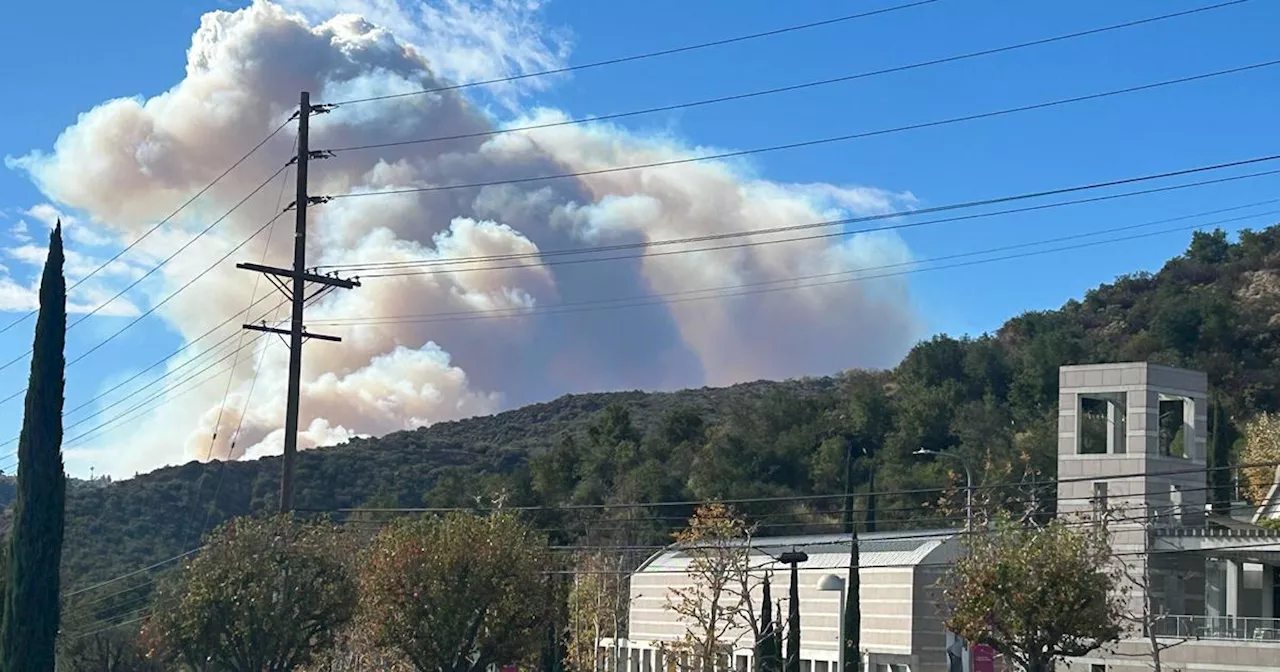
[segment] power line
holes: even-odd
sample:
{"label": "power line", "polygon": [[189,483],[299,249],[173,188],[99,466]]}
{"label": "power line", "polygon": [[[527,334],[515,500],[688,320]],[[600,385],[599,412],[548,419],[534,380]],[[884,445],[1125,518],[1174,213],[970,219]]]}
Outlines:
{"label": "power line", "polygon": [[[1093,246],[1099,244],[1107,244],[1116,242],[1141,238],[1173,232],[1200,228],[1208,226],[1280,213],[1278,210],[1250,215],[1197,225],[1192,227],[1181,227],[1174,229],[1159,231],[1152,234],[1143,234],[1081,245],[1077,245],[1038,251],[1028,254],[1010,255],[993,259],[987,259],[965,264],[956,264],[948,266],[929,268],[897,273],[891,273],[873,276],[833,281],[838,282],[858,281],[888,276],[902,275],[906,273],[957,267],[1010,259]],[[72,440],[76,441],[116,422],[141,407],[164,395],[196,377],[232,356],[235,352],[239,352],[239,347],[237,350],[226,354],[219,360],[161,392],[153,396],[122,414],[111,419]],[[967,253],[963,253],[909,263],[927,263],[932,261],[991,253],[995,251],[1025,247],[1063,240],[1068,240],[1098,235],[1109,232],[1104,230],[1062,237],[1045,241],[1038,241]],[[443,313],[434,315],[426,314],[427,319],[413,319],[415,316],[391,316],[380,318],[372,318],[364,321],[365,324],[372,323],[376,320],[384,321],[409,322],[417,321],[421,322],[442,321],[448,318],[455,318],[469,316],[473,311],[460,311],[456,313]],[[780,287],[762,290],[704,297],[696,297],[684,300],[703,300],[713,298],[721,298],[725,296],[735,296],[773,291],[787,290],[817,285],[834,284],[833,282],[826,282],[792,287]],[[1118,227],[1113,230],[1120,230],[1148,226],[1166,221],[1174,221],[1202,215],[1206,213],[1200,213],[1196,215],[1190,215],[1157,222],[1152,222],[1124,227]],[[659,296],[671,296],[702,292],[715,291],[728,288],[721,287],[696,290],[688,290],[681,292],[674,292]],[[594,302],[582,302],[578,304],[568,304],[562,307],[575,307],[584,305],[595,305],[601,303],[629,300],[624,298],[598,301]],[[774,284],[785,282],[791,282],[807,278],[803,277],[757,283],[750,283],[751,285]],[[847,271],[822,274],[806,277],[824,277],[832,275],[839,275],[865,271],[871,269],[859,269],[855,271]],[[530,314],[529,312],[511,315],[495,315],[483,314],[477,315],[475,319],[487,317],[516,317]],[[605,309],[631,307],[643,305],[652,305],[653,302],[626,304],[615,306],[604,306]],[[331,321],[319,323],[344,326],[355,326],[346,322]],[[543,311],[550,314],[558,314],[551,311]],[[84,420],[72,425],[82,424]],[[570,310],[561,312],[579,312]],[[749,285],[738,285],[737,287],[743,287]],[[1230,210],[1236,208],[1228,208],[1224,210]],[[648,298],[655,298],[654,294]],[[896,266],[901,264],[888,265]],[[433,317],[441,319],[431,319]],[[103,409],[100,413],[108,409]]]}
{"label": "power line", "polygon": [[[240,158],[208,184],[167,216],[102,264],[83,277],[71,284],[68,288],[68,292],[74,289],[91,277],[100,272],[139,244],[162,226],[170,221],[220,182],[260,149],[293,120],[290,118],[278,126]],[[39,310],[33,310],[0,329],[0,335],[18,324],[37,314]]]}
{"label": "power line", "polygon": [[[822,524],[845,525],[842,520],[808,522],[795,520],[801,517],[830,518],[842,514],[843,509],[822,510],[783,510],[749,516],[753,522],[781,519],[785,522],[766,525],[774,527],[791,527]],[[956,494],[963,494],[967,488],[962,482],[949,485],[923,489],[880,492],[822,495],[824,499],[843,499],[848,497],[939,494],[947,495],[949,490]],[[399,514],[447,513],[471,511],[476,509],[465,507],[439,507],[429,508],[333,510],[338,512]],[[609,519],[601,521],[583,521],[587,527],[599,522],[640,524],[654,522],[686,522],[688,515],[647,515],[643,518]],[[992,490],[1025,488],[1035,490],[1058,485],[1058,480],[1033,482],[1005,482],[989,483],[985,487]],[[899,506],[852,509],[853,514],[918,512],[929,509],[917,504]],[[1167,494],[1167,488],[1112,495],[1112,499],[1132,499]],[[345,519],[339,522],[345,524],[383,525],[390,519]],[[1095,499],[1094,494],[1074,497],[1054,497],[1057,502],[1086,502]],[[581,529],[577,525],[567,523],[557,527],[541,528],[544,532],[566,532]],[[1207,485],[1198,487],[1180,489],[1179,493],[1213,492],[1217,487]],[[688,504],[688,508],[714,503],[714,499]],[[521,512],[546,512],[555,505],[548,505],[544,510],[521,509]],[[1251,505],[1233,506],[1228,508],[1258,508]],[[299,510],[312,513],[329,513],[332,511]],[[750,504],[756,502],[744,500],[737,504]],[[912,517],[911,522],[919,522],[922,518]],[[775,500],[764,504],[778,504]],[[738,512],[743,516],[748,516],[746,512]]]}
{"label": "power line", "polygon": [[[688,507],[714,503],[736,505],[740,504],[815,501],[848,498],[848,493],[817,495],[795,495],[764,497],[624,503],[554,505],[504,507],[506,511],[525,512],[595,510],[646,508],[668,506]],[[1223,466],[1205,466],[1183,469],[1131,472],[1116,474],[975,485],[973,491],[1021,487],[1037,487],[1067,483],[1089,482],[1135,478],[1146,476],[1161,477],[1280,466],[1280,461],[1271,461]],[[434,513],[467,512],[475,509],[466,507],[379,507],[371,508],[296,509],[301,512],[322,513],[356,513],[377,512]],[[944,488],[918,488],[856,493],[860,496],[873,495],[878,496],[929,494],[939,492]]]}
{"label": "power line", "polygon": [[[848,271],[843,271],[779,280],[769,281],[762,283],[750,283],[728,287],[720,287],[669,293],[660,296],[675,296],[753,286],[774,284],[839,275],[845,275],[873,270],[877,270],[974,256],[1052,243],[1091,237],[1108,233],[1147,227],[1165,223],[1247,208],[1276,202],[1280,199],[1270,199],[1253,203],[1208,211],[1145,223],[1112,228],[1067,236],[976,251],[910,262],[873,267],[869,267]],[[402,316],[387,316],[367,318],[336,318],[332,320],[319,322],[321,324],[347,325],[353,322],[367,324],[375,321],[382,322],[413,321],[418,318],[427,318],[421,321],[435,321],[439,318],[464,317],[470,315],[477,315],[497,317],[503,317],[507,315],[495,315],[478,311],[458,311],[450,313],[436,313]],[[1208,181],[1160,188],[1152,190],[1078,200],[1019,209],[980,214],[956,219],[964,219],[1040,209],[1078,203],[1095,201],[1101,199],[1108,199],[1126,196],[1187,187],[1219,182],[1224,180],[1212,180]],[[166,361],[193,344],[234,319],[244,312],[240,311],[225,320],[221,324],[206,332],[178,350],[150,366],[148,370]],[[562,306],[552,306],[553,308],[562,307],[595,305],[646,298],[653,298],[653,294],[647,297],[619,298],[569,304]],[[723,236],[734,236],[744,232],[734,232],[734,233],[685,239],[678,241],[654,241],[654,245],[676,242],[680,242],[713,239]],[[1227,219],[1196,226],[1191,228],[1227,223],[1255,217],[1263,216],[1273,213],[1269,212],[1237,218]],[[955,209],[961,207],[969,207],[975,203],[962,203],[932,208],[926,211],[937,211]],[[761,233],[788,230],[793,230],[797,228],[815,226],[807,224],[796,227],[783,227],[763,231],[747,232],[745,233]],[[978,202],[975,204],[984,204],[1022,198],[1026,195],[1015,196]],[[1225,180],[1232,180],[1259,175],[1269,175],[1280,171],[1268,171],[1268,172],[1235,177],[1223,178]],[[212,352],[235,336],[229,335],[213,346],[206,352]],[[1039,192],[1035,195],[1075,190],[1083,188],[1092,188],[1093,184],[1083,187],[1073,187],[1066,190],[1058,190],[1050,192]],[[1166,233],[1185,230],[1187,227],[1157,232],[1151,235],[1162,235]],[[928,224],[952,220],[931,220],[903,226]],[[127,380],[100,395],[94,399],[98,399],[129,381]],[[1133,239],[1133,237],[1116,240],[1103,241],[1099,244],[1106,244]],[[74,412],[94,401],[92,400],[71,410]],[[1217,166],[1192,169],[1193,171],[1213,169]],[[875,219],[882,216],[877,215],[866,218],[857,218],[857,220]],[[893,213],[889,216],[913,214],[909,212]],[[901,227],[882,227],[878,229],[866,229],[872,231]],[[1033,253],[1038,254],[1063,250],[1056,249]],[[194,363],[198,358],[186,361],[182,366]],[[268,297],[263,297],[253,302],[252,306],[264,300]],[[521,312],[510,316],[525,316],[528,312]],[[986,260],[982,263],[1003,260],[1008,258],[1002,258],[993,260]],[[838,235],[847,235],[858,232],[843,232]],[[853,278],[852,281],[869,279],[871,278]],[[99,411],[96,415],[108,410],[110,406]],[[1078,245],[1062,249],[1078,249]],[[133,375],[133,379],[141,375],[144,371]],[[576,252],[581,250],[566,250],[562,252]],[[920,269],[914,272],[937,269]],[[851,220],[836,220],[842,222],[855,221]],[[138,390],[128,395],[136,394],[142,390]],[[148,385],[159,382],[159,378]],[[1154,177],[1164,177],[1165,173]],[[12,443],[16,438],[4,443]],[[468,269],[472,270],[488,270],[486,269]],[[583,248],[588,251],[594,248]],[[555,250],[547,253],[552,255]],[[768,241],[772,242],[786,242],[784,241]],[[1148,179],[1144,177],[1135,179]],[[112,405],[118,405],[119,401]]]}
{"label": "power line", "polygon": [[[99,400],[180,354],[228,324],[238,319],[254,306],[267,300],[270,296],[263,296],[252,303],[244,310],[236,312],[212,328],[192,339],[171,353],[134,374],[127,379],[117,384],[63,414],[64,417],[75,413]],[[217,348],[239,334],[238,330],[220,340],[203,353],[185,361],[161,376],[162,378],[183,367],[188,366],[202,355]],[[280,307],[285,302],[281,301],[275,307],[264,313],[259,319],[264,318]]]}
{"label": "power line", "polygon": [[170,557],[137,570],[100,582],[91,585],[87,587],[64,593],[63,598],[69,598],[104,587],[125,579],[145,573],[183,559],[196,553],[201,549],[193,549],[171,557]]}
{"label": "power line", "polygon": [[[942,533],[957,537],[985,535],[990,531],[980,529],[967,532],[951,530],[934,530],[914,528],[899,529],[893,534],[878,534],[874,541],[895,540],[937,536]],[[699,547],[679,547],[675,545],[657,546],[593,546],[578,544],[573,546],[556,547],[552,550],[572,551],[644,551],[695,550]],[[152,570],[203,549],[203,546],[180,556],[176,556],[125,576],[99,583],[87,590],[99,588],[129,576]],[[1153,523],[1153,513],[1147,513],[1110,517],[1107,523]],[[932,517],[883,522],[917,525],[923,522],[945,522],[956,520],[960,516],[934,516]],[[86,603],[90,605],[154,584],[155,579],[149,577],[144,582]],[[847,538],[807,542],[806,546],[842,545],[848,543]],[[1067,520],[1062,523],[1069,527],[1089,527],[1097,524],[1091,520]],[[1145,474],[1136,473],[1126,475],[1102,476],[1086,480],[1105,480],[1115,478],[1136,478]],[[144,595],[129,600],[115,608],[128,607],[149,599]],[[1143,498],[1159,493],[1154,491],[1127,494],[1124,499]],[[1056,501],[1089,501],[1092,497],[1061,498]],[[752,540],[756,544],[766,545],[771,537],[759,537]],[[992,487],[1017,487],[1025,485],[1018,483],[992,484]],[[1274,545],[1278,539],[1268,539],[1253,545]],[[558,528],[537,530],[543,533],[559,531],[578,531]],[[100,623],[129,614],[118,614],[95,621]],[[343,525],[357,526],[369,521],[345,521]],[[789,527],[811,526],[819,523],[790,523]],[[648,519],[628,519],[628,521],[611,521],[640,523],[649,522]],[[456,511],[472,511],[465,509],[436,509],[437,512]],[[1132,552],[1137,555],[1147,552],[1164,552],[1159,549],[1151,549],[1144,552]],[[1254,508],[1244,505],[1235,505],[1232,509]],[[1187,491],[1212,490],[1210,487],[1191,489]],[[835,521],[829,524],[844,526],[841,522]],[[568,573],[592,573],[572,570]],[[831,496],[842,498],[848,495],[843,494]],[[1269,466],[1280,463],[1272,463],[1268,465],[1249,465],[1254,466]],[[1064,479],[1058,482],[1066,482],[1072,479]],[[1168,475],[1175,472],[1164,472]]]}
{"label": "power line", "polygon": [[910,3],[761,32],[644,53],[540,71],[460,84],[449,85],[408,92],[345,100],[324,104],[335,106],[416,96],[512,82],[528,79],[553,75],[689,52],[846,22],[930,4],[938,0],[918,0]]}
{"label": "power line", "polygon": [[[166,399],[161,403],[169,403],[183,394],[188,393],[213,380],[222,374],[222,369],[216,372],[196,385],[173,397],[166,398],[168,394],[236,355],[240,351],[238,349],[227,353],[217,360],[192,374],[156,393],[122,413],[109,419],[82,433],[64,442],[64,446],[73,446],[109,427],[124,419],[128,419],[138,410],[159,399]],[[249,347],[262,336],[255,336],[245,347]]]}
{"label": "power line", "polygon": [[141,615],[126,621],[110,625],[85,633],[80,633],[70,636],[71,640],[74,641],[105,632],[128,625],[140,623],[150,617],[151,613],[142,613],[147,611],[151,608],[148,606],[131,613]]}
{"label": "power line", "polygon": [[[209,462],[212,458],[221,422],[234,380],[239,354],[247,330],[241,329],[238,334],[236,353],[227,376],[227,381],[211,434],[205,462]],[[267,238],[264,244],[259,264],[265,266],[274,233],[274,226],[268,230]],[[259,273],[254,279],[246,312],[254,305],[258,289],[263,276]],[[197,489],[193,503],[191,517],[195,518],[203,493],[203,481],[197,483]],[[283,199],[288,180],[288,170],[286,170],[277,199],[276,211],[280,211],[283,204]],[[253,380],[255,385],[269,341],[263,347],[258,366],[254,370]],[[217,491],[221,490],[222,478],[225,474],[225,460],[221,465]],[[293,152],[296,154],[299,139],[295,137]],[[184,531],[183,547],[189,545]],[[238,425],[242,425],[244,413],[242,413]],[[209,512],[206,512],[205,525],[207,525]],[[228,459],[230,459],[231,448],[228,448]],[[190,518],[187,523],[188,528],[191,523]],[[202,525],[200,534],[204,534]],[[216,506],[216,491],[214,501]]]}
{"label": "power line", "polygon": [[[599,250],[630,249],[647,245],[661,245],[722,239],[747,235],[759,235],[839,224],[843,224],[917,214],[940,212],[1040,197],[1137,182],[1208,171],[1279,159],[1280,155],[1267,157],[1194,168],[1118,180],[1010,196],[947,205],[913,211],[898,211],[891,213],[823,222],[742,232],[733,232],[680,239],[664,240],[632,245],[604,246],[593,248],[582,248],[562,250],[554,250],[542,253],[551,256],[587,252]],[[1127,193],[1043,205],[956,218],[926,221],[892,226],[866,229],[861,232],[867,232],[944,222],[1035,210],[1074,204],[1097,201],[1190,187],[1261,176],[1276,174],[1279,170],[1275,170],[1198,182]],[[1098,235],[1105,233],[1149,226],[1189,218],[1271,203],[1278,199],[1272,199],[1245,205],[1203,212],[1197,214],[1094,232],[990,249],[910,262],[910,264],[918,264],[985,254],[1037,245]],[[465,319],[469,316],[476,315],[473,319],[505,317],[517,317],[527,315],[530,311],[516,312],[512,315],[488,313],[480,311],[454,311],[456,312],[434,313],[404,316],[386,316],[370,318],[336,318],[332,320],[319,322],[316,324],[337,324],[342,325],[357,322],[404,320],[422,318],[422,321],[435,321],[445,318],[460,318]],[[549,308],[567,308],[581,306],[586,306],[671,295],[679,295],[717,290],[726,288],[708,288],[701,290],[690,290],[660,295],[649,295],[645,297],[625,297],[552,306]],[[847,271],[773,281],[763,284],[772,284],[836,275],[846,275],[850,273],[902,266],[908,264],[893,264],[883,267],[872,267]],[[225,320],[219,325],[201,335],[191,342],[147,368],[149,370],[175,356],[214,331],[242,314],[238,312]],[[476,261],[505,258],[501,255],[492,257],[472,257],[449,260],[449,263]],[[127,380],[93,398],[95,400],[108,394],[129,381]],[[3,399],[0,403],[13,399],[23,392],[25,388]],[[91,400],[71,410],[76,412],[94,400]],[[228,336],[215,345],[214,349],[234,336]],[[1187,229],[1175,229],[1152,234],[1157,235]],[[988,263],[1007,259],[1006,258],[987,260],[979,263]],[[836,235],[850,235],[859,231],[846,231]],[[1132,238],[1125,238],[1118,241],[1105,241],[1101,244],[1126,241]],[[748,283],[748,285],[734,286],[733,288],[758,285],[762,283]],[[143,374],[145,370],[134,374],[131,380]],[[510,258],[535,255],[506,255]],[[857,281],[875,278],[855,278],[848,281]],[[912,272],[920,272],[939,269],[920,269]],[[973,264],[962,264],[944,267],[949,268]],[[1217,223],[1224,223],[1237,220],[1224,220]],[[460,269],[464,270],[488,270],[486,269]],[[1041,254],[1058,250],[1033,253]],[[15,439],[10,439],[6,443],[12,443]],[[267,299],[263,297],[254,303]],[[904,273],[895,273],[890,275],[901,275]],[[767,241],[771,242],[788,242],[786,241]],[[689,252],[705,251],[693,250]],[[1077,249],[1073,247],[1064,249]],[[375,275],[371,277],[382,277]]]}
{"label": "power line", "polygon": [[206,513],[200,532],[201,537],[209,528],[213,511],[225,481],[227,465],[233,458],[233,454],[241,434],[245,418],[248,413],[258,379],[261,373],[266,352],[270,344],[267,343],[259,354],[259,360],[252,376],[243,407],[235,429],[228,444],[227,456],[219,465],[218,469],[219,473],[212,500],[212,504]]}
{"label": "power line", "polygon": [[[1183,474],[1196,474],[1229,469],[1237,470],[1258,467],[1273,467],[1280,462],[1271,462],[1220,467],[1200,467],[1182,470],[1168,470],[1160,472],[1140,472],[1090,477],[986,484],[974,487],[973,490],[1020,489],[1059,485],[1063,483],[1132,478],[1143,476],[1169,476]],[[602,510],[614,508],[652,507],[669,505],[692,506],[716,501],[729,504],[794,502],[821,499],[844,499],[847,493],[835,495],[774,497],[729,500],[700,500],[685,502],[654,502],[634,504],[571,505],[532,507],[507,507],[513,511],[566,510]],[[473,510],[467,507],[439,507],[415,509],[339,509],[334,512],[438,513]],[[164,565],[187,556],[202,549],[201,547],[128,574],[98,584],[86,590],[92,590]],[[896,494],[921,494],[944,493],[955,486],[937,488],[888,491],[874,493],[855,493],[859,496],[874,494],[881,496]],[[91,604],[150,585],[154,580],[149,578],[146,582],[95,600]],[[1144,498],[1157,493],[1150,491],[1123,495],[1123,499]],[[1055,498],[1055,501],[1089,501],[1091,496]],[[1184,492],[1215,490],[1213,486],[1186,489]],[[1150,521],[1148,514],[1128,518],[1132,521]],[[896,521],[908,524],[919,523],[919,519]],[[628,519],[627,522],[643,523],[650,521]],[[142,596],[131,601],[135,603],[146,598]],[[821,512],[805,512],[810,515],[820,515]],[[561,530],[576,532],[576,528]],[[811,523],[793,523],[802,526]],[[886,512],[892,509],[879,509]]]}
{"label": "power line", "polygon": [[[283,172],[286,166],[281,166],[278,170],[256,187],[229,210],[206,227],[158,264],[148,270],[123,289],[67,326],[68,330],[80,324],[114,301],[121,297],[151,275],[162,268],[232,214]],[[212,266],[203,271],[181,288],[131,321],[123,328],[67,363],[68,367],[73,365],[152,313],[173,297],[209,272],[226,257],[225,256]],[[1,371],[31,355],[32,350],[28,351],[0,366]],[[258,234],[257,233],[231,250],[234,252]],[[1,400],[0,404],[15,398],[16,394]],[[279,213],[271,222],[280,216]]]}
{"label": "power line", "polygon": [[[68,362],[66,366],[72,366],[107,344],[144,319],[201,279],[244,246],[263,232],[285,213],[281,212],[277,214],[248,237],[233,247],[211,265],[205,268],[187,282],[155,304],[121,328]],[[0,404],[5,403],[26,392],[24,388],[0,400]],[[22,359],[24,355],[0,367],[2,369]]]}
{"label": "power line", "polygon": [[[253,346],[259,337],[255,338],[249,342],[239,345],[233,350],[226,353],[218,360],[181,380],[122,413],[107,420],[93,429],[69,440],[68,443],[81,440],[94,434],[100,430],[132,415],[136,415],[134,412],[165,396],[169,392],[182,386],[218,364],[227,360],[245,349]],[[99,416],[128,399],[176,374],[185,367],[192,366],[202,358],[211,355],[236,336],[236,334],[230,334],[206,350],[125,395],[120,399],[67,426],[68,429],[82,424],[92,418]],[[152,365],[150,369],[171,358],[181,351],[189,347],[221,326],[245,313],[240,311],[225,320],[219,325],[209,330],[191,342]],[[196,389],[221,373],[219,370],[214,376],[201,381],[196,385],[184,391],[176,396],[181,396]],[[277,311],[287,301],[281,301],[260,316],[259,320]],[[119,384],[95,398],[100,398],[119,388]],[[268,298],[264,296],[250,304],[249,308]],[[14,437],[0,445],[6,445],[16,442],[18,438]],[[151,410],[172,400],[163,401],[158,405],[146,410]],[[6,457],[16,455],[16,451],[7,453]],[[308,304],[315,302],[319,297],[313,297]],[[234,370],[234,364],[232,369],[223,369],[229,372]],[[136,373],[130,380],[137,377]],[[240,422],[243,423],[243,415]],[[256,382],[256,373],[254,380]]]}
{"label": "power line", "polygon": [[[998,203],[1037,198],[1047,195],[1100,187],[1089,185],[1080,188],[1006,197],[918,209],[776,227],[735,231],[681,238],[597,246],[555,249],[537,252],[451,258],[417,259],[332,265],[323,267],[352,271],[388,271],[361,276],[369,278],[514,269],[695,253],[874,233],[1023,213],[1173,191],[1280,174],[1280,169],[1265,171],[1133,191],[967,215],[824,233],[820,234],[691,249],[557,261],[556,257],[687,244],[833,227],[879,220],[979,207]],[[457,265],[496,261],[516,261],[525,259],[538,260],[534,263],[479,267],[453,267]],[[1279,198],[1206,213],[1211,214],[1276,202]],[[398,270],[424,268],[435,270],[411,271]]]}
{"label": "power line", "polygon": [[[115,401],[98,409],[89,415],[74,423],[66,425],[66,429],[77,426],[90,418],[97,417],[151,387],[161,383],[166,379],[175,376],[184,369],[190,367],[219,349],[240,332],[236,332],[228,335],[205,350],[136,388]],[[108,396],[113,392],[180,354],[228,323],[243,315],[242,311],[234,314],[219,324],[188,342],[173,352],[111,387],[63,414],[64,420],[70,415]],[[0,443],[0,447],[18,442],[19,437],[15,436]],[[272,309],[259,317],[264,318],[285,303],[281,301]],[[16,450],[0,455],[0,459],[8,458],[16,455]],[[269,298],[265,296],[249,306],[255,305]],[[117,415],[113,420],[122,417]]]}
{"label": "power line", "polygon": [[763,147],[637,164],[527,177],[448,185],[438,185],[340,194],[322,197],[325,201],[338,199],[418,193],[438,192],[583,177],[704,162],[822,145],[1009,115],[1149,90],[1274,66],[1280,63],[1279,59],[1152,83],[1010,108],[894,127]]}
{"label": "power line", "polygon": [[[1105,230],[995,248],[885,265],[772,280],[652,294],[553,304],[544,307],[502,309],[493,311],[474,310],[360,318],[338,318],[316,323],[329,326],[362,326],[379,324],[424,323],[550,315],[692,302],[769,293],[894,277],[924,272],[952,269],[1036,256],[1146,238],[1280,213],[1279,210],[1252,215],[1104,240],[929,267],[808,282],[803,281],[859,274],[875,269],[917,265],[967,257],[1104,234]],[[1152,225],[1148,223],[1116,229],[1134,228]]]}
{"label": "power line", "polygon": [[853,81],[956,62],[1115,31],[1241,4],[1250,0],[1232,0],[1227,2],[1177,12],[998,47],[975,51],[898,66],[748,92],[584,118],[453,135],[334,148],[330,150],[334,152],[395,147],[400,146],[489,137],[512,133],[607,121],[744,100]]}
{"label": "power line", "polygon": [[[130,399],[142,393],[147,389],[161,383],[167,378],[177,375],[181,369],[175,368],[156,378],[114,401],[97,409],[91,414],[87,415],[76,421],[65,426],[66,430],[82,425],[96,417],[100,416]],[[183,363],[193,368],[200,359],[213,358],[215,352],[223,348],[231,339],[227,339]],[[200,371],[208,370],[208,366],[214,365],[237,355],[244,346],[237,342],[233,347],[225,352],[212,364],[206,361],[199,364],[206,367]]]}
{"label": "power line", "polygon": [[[651,555],[657,552],[678,550],[684,552],[705,548],[710,549],[715,547],[665,545],[607,546],[601,545],[575,544],[567,546],[551,546],[549,550],[563,552],[647,552]],[[84,627],[92,627],[116,618],[126,617],[144,610],[147,606],[137,607],[150,599],[148,595],[139,595],[107,609],[125,609],[126,613],[110,615],[92,621]],[[939,529],[906,528],[887,536],[876,536],[875,541],[908,539],[939,536]],[[81,607],[88,607],[142,588],[148,588],[155,584],[155,579],[148,577],[144,582],[80,604]],[[932,516],[901,521],[885,521],[919,525],[925,523],[949,523],[955,521],[959,516]],[[806,543],[806,547],[834,546],[848,544],[849,538],[845,537],[837,540],[817,540]],[[1146,522],[1150,515],[1131,515],[1111,518],[1110,523]],[[1063,523],[1069,527],[1084,527],[1092,525],[1092,521],[1072,521]],[[752,542],[766,547],[770,537],[755,537]],[[367,521],[351,521],[341,524],[346,527],[358,527]],[[533,531],[544,534],[563,530],[552,528],[540,528]],[[790,523],[786,527],[811,526],[815,523]],[[985,534],[986,530],[975,530],[971,534]],[[949,529],[945,532],[955,535],[962,534]],[[843,526],[842,522],[836,521],[828,524]],[[592,528],[596,529],[619,530],[623,528]],[[580,573],[574,570],[567,570],[568,573]],[[635,520],[637,524],[647,520]]]}

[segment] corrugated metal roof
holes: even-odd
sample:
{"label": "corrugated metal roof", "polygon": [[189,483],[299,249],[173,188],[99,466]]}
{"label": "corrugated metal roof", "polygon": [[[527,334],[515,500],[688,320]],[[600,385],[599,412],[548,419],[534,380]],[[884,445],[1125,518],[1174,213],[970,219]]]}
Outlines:
{"label": "corrugated metal roof", "polygon": [[[863,567],[911,567],[921,564],[935,550],[960,534],[954,530],[934,530],[930,531],[869,533],[859,535],[859,564]],[[761,567],[779,565],[775,557],[792,549],[808,553],[809,559],[800,566],[808,569],[839,568],[848,566],[850,537],[833,534],[753,538],[751,542],[753,564]],[[681,571],[689,564],[690,556],[678,545],[674,545],[653,556],[637,569],[637,574],[649,571]]]}

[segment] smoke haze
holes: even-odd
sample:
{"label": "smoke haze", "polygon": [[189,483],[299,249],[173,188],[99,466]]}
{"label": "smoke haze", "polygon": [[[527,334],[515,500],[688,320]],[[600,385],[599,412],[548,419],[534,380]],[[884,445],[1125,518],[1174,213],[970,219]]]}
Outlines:
{"label": "smoke haze", "polygon": [[[640,388],[663,389],[818,374],[894,364],[921,332],[903,281],[884,279],[701,301],[654,301],[642,307],[506,317],[511,310],[757,282],[908,261],[911,253],[889,232],[701,253],[564,265],[529,263],[520,268],[367,278],[359,289],[334,292],[308,310],[308,323],[350,320],[350,325],[314,327],[344,337],[341,344],[312,342],[304,358],[300,446],[315,446],[499,410],[574,392]],[[87,112],[51,148],[14,160],[60,210],[80,214],[73,235],[107,237],[127,245],[181,204],[293,113],[301,89],[320,102],[427,88],[561,66],[569,54],[568,35],[537,25],[537,3],[502,1],[475,6],[452,0],[426,7],[375,0],[359,3],[312,0],[207,13],[192,39],[184,78],[158,97],[107,101]],[[309,261],[315,265],[512,254],[758,229],[910,207],[915,198],[874,188],[770,182],[739,163],[712,161],[583,177],[401,195],[339,199],[310,210]],[[340,154],[312,164],[310,194],[324,195],[503,180],[684,158],[709,151],[667,135],[642,135],[602,122]],[[225,376],[88,445],[103,472],[123,475],[193,458],[257,456],[280,452],[287,350],[271,336],[239,358],[226,408],[221,410]],[[571,118],[571,112],[524,105],[555,78],[506,85],[488,93],[499,120],[459,90],[346,106],[312,119],[312,149],[475,133]],[[187,340],[198,336],[275,289],[232,263],[249,260],[290,266],[291,213],[155,313]],[[102,283],[116,288],[169,255],[284,164],[292,152],[292,124],[179,218],[145,240]],[[277,179],[110,311],[127,316],[149,307],[211,265],[292,201],[292,174]],[[429,321],[375,322],[370,317],[466,312],[489,314]],[[110,295],[92,283],[72,301],[89,305]],[[20,297],[0,284],[0,309],[22,309]],[[251,387],[253,396],[233,451],[229,446]],[[202,343],[214,343],[239,327],[238,319]],[[254,316],[278,303],[274,297],[254,308]]]}

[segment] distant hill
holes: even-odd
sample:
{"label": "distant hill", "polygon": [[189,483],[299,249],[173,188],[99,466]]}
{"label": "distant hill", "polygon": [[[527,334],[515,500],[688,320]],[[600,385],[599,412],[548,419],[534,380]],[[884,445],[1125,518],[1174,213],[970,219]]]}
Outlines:
{"label": "distant hill", "polygon": [[[858,447],[855,475],[861,490],[904,491],[956,483],[943,463],[923,462],[910,454],[919,447],[958,452],[979,468],[983,483],[1036,481],[1054,476],[1057,369],[1061,364],[1145,360],[1207,371],[1213,388],[1212,428],[1218,464],[1230,459],[1239,423],[1256,412],[1280,407],[1280,227],[1229,239],[1221,232],[1194,234],[1187,251],[1156,272],[1124,276],[1054,310],[1017,315],[992,335],[958,340],[942,336],[921,343],[891,372],[846,372],[832,377],[663,393],[627,392],[575,395],[486,417],[445,423],[304,453],[299,458],[297,507],[310,511],[366,506],[468,506],[476,495],[505,491],[510,505],[697,500],[704,498],[829,494],[841,492],[846,444]],[[85,585],[169,557],[195,544],[201,529],[235,515],[270,510],[277,493],[279,463],[267,459],[248,463],[182,465],[97,488],[78,488],[70,495],[65,571],[69,586]],[[568,541],[621,535],[660,541],[687,511],[678,507],[602,513],[545,513],[534,516],[553,536]],[[878,497],[874,503],[880,524],[939,525],[948,502],[935,493]],[[817,500],[749,509],[771,532],[820,527],[835,519],[836,502]],[[989,506],[1052,507],[1052,488],[1005,489]]]}

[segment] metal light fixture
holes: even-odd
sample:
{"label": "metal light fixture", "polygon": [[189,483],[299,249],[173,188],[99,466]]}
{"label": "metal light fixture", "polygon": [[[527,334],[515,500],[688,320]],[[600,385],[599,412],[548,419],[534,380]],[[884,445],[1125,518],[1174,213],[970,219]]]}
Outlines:
{"label": "metal light fixture", "polygon": [[966,460],[962,457],[956,454],[930,450],[921,447],[912,454],[918,456],[929,455],[947,457],[959,461],[965,471],[966,479],[966,533],[972,532],[973,524],[973,480],[972,473]]}
{"label": "metal light fixture", "polygon": [[845,590],[846,580],[834,574],[825,574],[819,581],[816,588],[820,591],[831,591],[839,593],[839,625],[838,634],[839,638],[838,655],[838,672],[845,672],[845,641],[846,637],[845,628]]}

